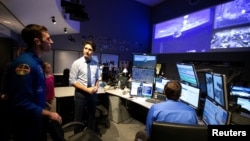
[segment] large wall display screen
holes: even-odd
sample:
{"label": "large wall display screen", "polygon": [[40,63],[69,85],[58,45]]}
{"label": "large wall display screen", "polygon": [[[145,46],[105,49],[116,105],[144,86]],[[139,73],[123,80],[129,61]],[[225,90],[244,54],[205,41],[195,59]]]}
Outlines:
{"label": "large wall display screen", "polygon": [[250,12],[250,0],[235,0],[230,2],[218,5],[205,9],[184,15],[176,18],[163,21],[159,23],[154,23],[152,31],[152,48],[151,52],[155,54],[172,53],[185,53],[208,52],[225,52],[250,51]]}

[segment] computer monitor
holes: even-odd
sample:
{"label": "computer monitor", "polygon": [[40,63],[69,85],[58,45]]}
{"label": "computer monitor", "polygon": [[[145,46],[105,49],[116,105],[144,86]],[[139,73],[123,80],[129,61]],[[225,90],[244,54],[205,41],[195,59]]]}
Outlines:
{"label": "computer monitor", "polygon": [[250,98],[237,97],[237,104],[241,106],[241,109],[245,109],[243,110],[250,114]]}
{"label": "computer monitor", "polygon": [[206,97],[205,102],[202,118],[202,119],[206,126],[207,125],[228,125],[230,121],[231,115],[231,113],[225,109],[223,108],[212,100],[211,101],[208,97],[207,99]]}
{"label": "computer monitor", "polygon": [[171,81],[170,80],[160,77],[156,77],[155,80],[155,88],[154,92],[161,94],[165,93],[164,92],[164,88],[167,82]]}
{"label": "computer monitor", "polygon": [[139,86],[140,87],[141,82],[137,81],[131,81],[130,91],[130,95],[133,96],[137,96],[137,92]]}
{"label": "computer monitor", "polygon": [[132,79],[135,81],[140,81],[153,83],[154,82],[155,74],[155,70],[151,69],[138,68],[134,67],[132,69]]}
{"label": "computer monitor", "polygon": [[227,89],[226,80],[226,75],[223,74],[213,73],[213,87],[214,91],[213,89],[214,95],[214,101],[221,105],[221,106],[227,110],[228,110],[229,106]]}
{"label": "computer monitor", "polygon": [[156,65],[157,61],[156,59],[156,55],[150,54],[133,54],[133,67],[148,69],[152,69],[155,70]]}
{"label": "computer monitor", "polygon": [[250,87],[244,86],[232,86],[230,90],[230,97],[231,101],[229,102],[232,102],[236,104],[241,106],[240,110],[242,110],[240,111],[246,113],[250,114]]}
{"label": "computer monitor", "polygon": [[210,72],[205,72],[206,87],[207,96],[211,98],[212,99],[214,99],[214,94],[213,89],[214,91],[213,86],[213,74]]}
{"label": "computer monitor", "polygon": [[178,63],[176,64],[178,72],[180,79],[180,81],[189,83],[189,84],[197,87],[199,86],[199,82],[195,68],[194,64],[188,63]]}
{"label": "computer monitor", "polygon": [[187,104],[195,109],[198,109],[199,108],[200,98],[200,89],[196,87],[183,83],[181,83],[182,88],[180,100]]}
{"label": "computer monitor", "polygon": [[132,96],[141,97],[145,97],[152,98],[153,94],[153,83],[147,83],[139,81],[131,81],[130,95]]}
{"label": "computer monitor", "polygon": [[230,96],[242,97],[249,98],[250,100],[250,87],[240,86],[232,86],[230,90]]}

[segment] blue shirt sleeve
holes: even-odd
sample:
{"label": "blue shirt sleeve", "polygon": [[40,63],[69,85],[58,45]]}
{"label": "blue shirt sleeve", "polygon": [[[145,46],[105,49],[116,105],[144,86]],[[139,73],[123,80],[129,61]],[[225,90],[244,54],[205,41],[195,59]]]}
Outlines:
{"label": "blue shirt sleeve", "polygon": [[14,109],[16,113],[18,113],[22,116],[31,117],[35,116],[37,117],[41,117],[41,113],[43,108],[45,108],[46,101],[45,98],[45,78],[41,64],[42,64],[42,61],[38,58],[35,57],[31,54],[25,54],[20,57],[17,61],[12,64],[10,69],[11,73],[10,79],[8,83],[8,92],[10,95],[11,100],[11,104]]}
{"label": "blue shirt sleeve", "polygon": [[150,136],[151,128],[152,124],[154,120],[153,114],[154,112],[154,105],[152,105],[148,112],[146,122],[146,131],[148,136]]}

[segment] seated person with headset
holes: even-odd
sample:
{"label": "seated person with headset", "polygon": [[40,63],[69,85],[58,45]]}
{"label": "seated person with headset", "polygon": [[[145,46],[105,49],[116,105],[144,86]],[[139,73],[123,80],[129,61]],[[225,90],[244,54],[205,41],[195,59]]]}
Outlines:
{"label": "seated person with headset", "polygon": [[164,102],[163,102],[152,105],[148,112],[146,123],[146,129],[147,135],[150,139],[151,128],[152,124],[154,121],[165,122],[178,123],[185,124],[198,125],[198,118],[195,110],[191,107],[180,101],[179,100],[181,93],[182,88],[180,82],[176,80],[170,80],[164,87],[164,93],[168,99]]}

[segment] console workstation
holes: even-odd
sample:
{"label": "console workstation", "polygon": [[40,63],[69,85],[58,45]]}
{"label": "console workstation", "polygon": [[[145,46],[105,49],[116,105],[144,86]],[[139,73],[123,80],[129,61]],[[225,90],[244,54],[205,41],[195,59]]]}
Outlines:
{"label": "console workstation", "polygon": [[[128,111],[128,107],[132,104],[129,102],[132,102],[145,109],[149,109],[153,103],[147,102],[145,97],[131,97],[129,93],[125,94],[123,90],[119,89],[109,88],[111,89],[106,90],[103,88],[99,88],[98,93],[98,97],[103,97],[108,98],[108,104],[107,106],[107,101],[102,102],[103,106],[104,104],[106,108],[108,108],[109,115],[109,119],[117,123],[119,123],[131,117],[129,112]],[[74,113],[74,87],[68,86],[70,87],[55,87],[56,108],[56,111],[62,116],[64,123],[68,122],[73,121]],[[103,100],[103,98],[100,99]]]}
{"label": "console workstation", "polygon": [[[201,85],[196,70],[194,63],[181,63],[176,63],[176,67],[180,82],[181,82],[182,90],[180,101],[188,105],[196,110],[199,118],[200,116],[200,124],[210,125],[211,124],[220,124],[224,125],[233,124],[250,124],[250,113],[249,108],[250,102],[250,91],[248,87],[244,86],[231,86],[229,87],[227,78],[225,74],[218,73],[210,71],[205,71],[203,76],[205,80],[204,84],[206,88],[206,93],[202,95]],[[154,103],[165,101],[166,98],[163,92],[164,87],[170,79],[162,77],[156,76],[155,68],[156,66],[156,56],[151,54],[133,54],[132,79],[127,83],[121,83],[124,84],[129,84],[129,85],[120,87],[114,86],[103,86],[98,89],[98,97],[104,97],[104,104],[108,111],[108,118],[117,123],[118,123],[131,117],[136,119],[145,124],[148,110]],[[73,109],[74,87],[56,87],[55,92],[57,112],[63,116],[65,122],[73,120]],[[215,116],[218,121],[215,121]]]}
{"label": "console workstation", "polygon": [[[250,91],[248,87],[242,86],[232,86],[228,91],[226,76],[223,74],[212,72],[205,72],[204,75],[206,82],[206,96],[201,96],[201,91],[197,77],[195,66],[193,64],[185,63],[178,63],[176,64],[180,79],[182,90],[180,101],[195,109],[199,118],[199,125],[194,127],[185,126],[186,129],[196,129],[202,133],[206,133],[208,125],[250,125],[249,108]],[[107,100],[105,104],[108,111],[108,119],[118,124],[130,118],[133,118],[145,124],[148,110],[150,109],[153,104],[165,101],[166,99],[163,91],[165,85],[171,80],[163,77],[153,77],[154,80],[150,83],[151,77],[140,77],[139,75],[143,73],[151,73],[152,70],[138,68],[134,68],[135,72],[134,75],[136,75],[134,80],[129,82],[129,87],[108,86],[100,87],[98,91],[98,96],[104,96]],[[56,87],[56,92],[57,112],[61,114],[64,122],[68,122],[73,120],[73,111],[74,87]],[[153,136],[158,136],[159,130],[161,131],[161,137],[168,130],[164,131],[167,127],[171,127],[170,132],[173,128],[180,127],[178,126],[153,123]],[[66,103],[70,103],[70,105],[65,106]],[[202,137],[206,138],[205,134]],[[204,128],[198,128],[200,127],[206,127]],[[145,60],[145,58],[140,60]],[[143,79],[143,81],[139,80]]]}
{"label": "console workstation", "polygon": [[[131,97],[130,91],[125,91],[120,89],[110,88],[106,90],[104,88],[100,88],[97,95],[103,95],[107,96],[109,101],[108,110],[108,115],[109,119],[117,123],[119,123],[132,117],[137,119],[145,124],[146,117],[148,109],[152,106],[155,102],[148,101],[149,97],[139,97],[135,96]],[[206,98],[203,108],[203,112],[200,116],[201,119],[200,124],[207,124],[205,125],[214,124],[218,124],[219,122],[214,120],[213,116],[214,112],[219,114],[218,118],[222,118],[218,120],[224,125],[235,124],[250,124],[250,118],[243,116],[239,113],[233,112],[222,107],[209,98]],[[56,105],[56,109],[58,113],[62,115],[65,124],[67,122],[73,121],[73,111],[74,103],[73,105],[74,95],[74,87],[56,87],[55,89]],[[156,103],[163,101],[164,100],[160,99]]]}

